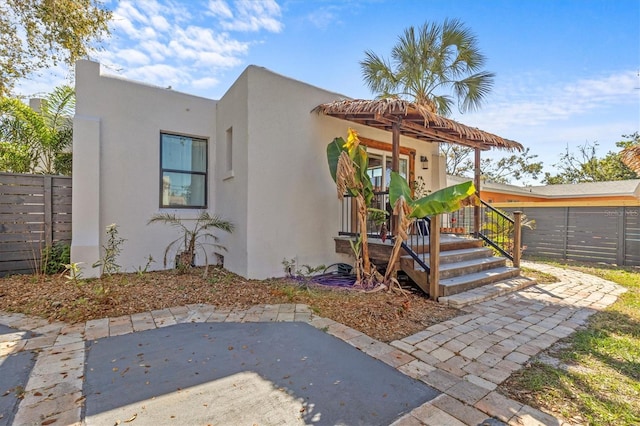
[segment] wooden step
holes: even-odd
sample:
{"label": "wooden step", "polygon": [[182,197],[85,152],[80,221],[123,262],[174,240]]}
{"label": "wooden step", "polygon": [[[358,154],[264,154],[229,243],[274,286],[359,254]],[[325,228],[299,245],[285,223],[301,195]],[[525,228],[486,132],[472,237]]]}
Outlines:
{"label": "wooden step", "polygon": [[506,258],[502,257],[485,257],[487,258],[473,259],[454,263],[444,264],[440,266],[440,280],[471,274],[478,272],[494,269],[506,266]]}
{"label": "wooden step", "polygon": [[470,274],[445,279],[441,279],[439,284],[440,296],[448,296],[472,289],[480,286],[515,277],[519,275],[520,270],[517,268],[502,266],[504,267],[495,268]]}
{"label": "wooden step", "polygon": [[[440,265],[440,279],[452,278],[458,276],[465,275],[486,270],[502,267],[506,265],[506,258],[502,257],[495,257],[487,257],[465,260],[465,261],[450,263],[445,263]],[[424,268],[415,264],[418,262],[413,261],[413,269],[417,271],[424,271]],[[401,260],[401,266],[405,271],[406,269]]]}
{"label": "wooden step", "polygon": [[[440,247],[441,252],[463,249],[483,247],[483,243],[481,240],[477,239],[458,237],[448,237],[441,240]],[[425,237],[424,243],[416,244],[414,239],[406,240],[406,244],[411,247],[414,252],[419,254],[428,253],[429,249],[428,238]]]}
{"label": "wooden step", "polygon": [[[465,261],[475,259],[485,258],[493,256],[493,252],[490,248],[484,247],[474,247],[470,248],[460,249],[455,250],[443,251],[440,252],[440,265]],[[425,254],[421,256],[424,262],[428,267],[430,260],[430,254]],[[413,261],[413,267],[419,267],[410,255],[405,255],[401,257]],[[406,263],[408,267],[410,263]]]}

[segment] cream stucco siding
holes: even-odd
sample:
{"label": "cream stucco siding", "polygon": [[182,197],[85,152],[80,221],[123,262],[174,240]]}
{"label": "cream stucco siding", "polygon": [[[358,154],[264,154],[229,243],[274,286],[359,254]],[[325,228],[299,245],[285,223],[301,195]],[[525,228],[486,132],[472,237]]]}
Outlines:
{"label": "cream stucco siding", "polygon": [[[147,221],[155,213],[168,210],[186,218],[193,218],[199,211],[160,209],[160,133],[164,131],[208,139],[208,210],[232,221],[236,229],[231,235],[220,234],[225,268],[247,278],[260,279],[284,274],[282,260],[294,259],[298,266],[327,264],[350,260],[335,253],[334,238],[339,230],[340,206],[326,161],[326,146],[334,137],[346,136],[349,125],[369,139],[390,143],[390,133],[310,112],[319,104],[343,98],[337,94],[279,75],[260,67],[249,66],[219,101],[201,98],[139,83],[101,75],[99,64],[81,60],[76,69],[77,108],[74,123],[73,226],[72,261],[84,261],[86,276],[95,276],[100,272],[88,267],[99,258],[100,248],[105,242],[105,226],[117,222],[122,237],[127,239],[118,260],[125,271],[132,271],[144,264],[148,254],[156,260],[151,269],[161,269],[164,248],[176,235],[172,229],[158,224],[147,226]],[[423,177],[429,189],[435,190],[442,186],[443,174],[436,145],[402,137],[401,144],[415,149],[417,157],[425,154],[430,160],[430,170],[422,170],[418,160],[414,171]]]}
{"label": "cream stucco siding", "polygon": [[[126,241],[118,261],[124,271],[132,271],[146,263],[145,257],[150,255],[157,261],[151,265],[152,269],[161,269],[164,248],[176,235],[174,230],[159,224],[145,225],[152,215],[161,211],[174,212],[183,217],[194,217],[198,211],[160,209],[160,132],[165,131],[207,138],[209,142],[209,171],[213,173],[215,161],[215,101],[108,76],[101,75],[99,63],[79,61],[76,68],[76,87],[77,99],[74,123],[74,140],[72,261],[84,261],[85,276],[95,276],[98,272],[89,266],[98,259],[99,248],[105,243],[105,227],[112,223],[118,224],[120,234]],[[209,210],[215,211],[215,185],[208,184]]]}
{"label": "cream stucco siding", "polygon": [[[247,162],[238,159],[243,169],[234,170],[233,181],[246,172],[246,252],[246,270],[238,273],[250,278],[262,278],[283,275],[282,260],[294,258],[299,268],[303,264],[314,266],[348,260],[335,253],[334,238],[339,228],[339,202],[327,166],[326,145],[337,136],[346,137],[348,126],[354,126],[363,136],[390,143],[390,133],[319,115],[310,112],[317,105],[340,98],[338,94],[287,78],[260,67],[250,66],[237,81],[247,85],[246,102],[247,132],[238,138],[234,127],[234,162],[239,148],[236,143],[247,144]],[[406,139],[403,143],[412,144],[419,154],[432,156],[437,145]],[[229,126],[218,117],[219,134]],[[434,180],[427,169],[424,181],[432,183]],[[218,206],[230,204],[226,199],[218,198]],[[223,109],[225,96],[219,105],[219,114]],[[221,188],[228,184],[223,180]]]}
{"label": "cream stucco siding", "polygon": [[[248,152],[249,148],[247,131],[248,125],[247,74],[245,71],[226,93],[217,104],[216,121],[216,139],[221,142],[216,145],[216,165],[214,186],[216,187],[216,213],[231,220],[235,226],[234,232],[230,235],[223,235],[220,242],[227,250],[220,253],[224,256],[224,267],[231,271],[247,277],[246,273],[248,266],[248,241],[249,237],[246,225],[248,221]],[[231,169],[227,167],[227,134],[230,130],[232,138]]]}

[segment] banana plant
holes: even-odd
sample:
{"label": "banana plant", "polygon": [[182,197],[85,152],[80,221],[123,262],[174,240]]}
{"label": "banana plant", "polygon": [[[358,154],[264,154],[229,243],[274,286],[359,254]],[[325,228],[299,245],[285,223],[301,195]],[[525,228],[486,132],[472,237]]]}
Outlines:
{"label": "banana plant", "polygon": [[358,240],[358,250],[353,249],[356,259],[356,277],[357,284],[366,287],[373,283],[377,275],[375,268],[371,263],[369,257],[367,234],[367,220],[368,210],[374,195],[373,186],[367,172],[369,159],[365,148],[361,146],[357,132],[349,127],[346,143],[342,137],[335,138],[327,147],[327,156],[330,173],[337,186],[337,195],[341,201],[347,193],[356,200],[357,216],[360,232]]}
{"label": "banana plant", "polygon": [[394,246],[383,282],[388,285],[391,283],[394,266],[398,259],[402,242],[407,240],[409,229],[416,219],[455,211],[465,206],[478,204],[479,202],[474,184],[470,181],[444,188],[419,199],[412,199],[411,189],[405,178],[395,172],[391,172],[391,179],[389,189],[389,200],[394,209],[394,215],[398,216],[398,228]]}

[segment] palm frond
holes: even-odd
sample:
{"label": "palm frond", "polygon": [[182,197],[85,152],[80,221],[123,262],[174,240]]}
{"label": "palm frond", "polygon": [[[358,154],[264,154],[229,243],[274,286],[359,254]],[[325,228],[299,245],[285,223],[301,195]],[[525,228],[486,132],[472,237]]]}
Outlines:
{"label": "palm frond", "polygon": [[[391,61],[387,60],[370,51],[365,52],[365,59],[360,63],[365,83],[380,98],[394,95],[428,107],[438,106],[437,112],[445,116],[451,113],[450,97],[445,91],[450,91],[458,99],[459,107],[463,112],[476,109],[492,89],[494,74],[481,70],[487,60],[477,47],[477,39],[473,34],[460,20],[444,20],[442,25],[426,23],[418,28],[410,27],[404,30],[391,51]],[[441,100],[435,100],[440,95]]]}
{"label": "palm frond", "polygon": [[49,128],[58,130],[67,128],[72,125],[72,120],[75,110],[75,91],[71,86],[63,85],[55,88],[46,98],[42,104],[42,115],[47,124]]}

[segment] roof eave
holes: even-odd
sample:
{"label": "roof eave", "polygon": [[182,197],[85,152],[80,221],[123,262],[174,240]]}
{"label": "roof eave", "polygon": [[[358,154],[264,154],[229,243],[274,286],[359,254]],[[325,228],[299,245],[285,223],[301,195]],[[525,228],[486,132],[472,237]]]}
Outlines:
{"label": "roof eave", "polygon": [[468,126],[438,115],[414,103],[398,99],[360,100],[341,100],[319,105],[311,111],[387,131],[396,123],[400,125],[400,133],[405,136],[420,140],[450,143],[486,150],[494,148],[501,149],[523,151],[523,147],[520,143]]}

